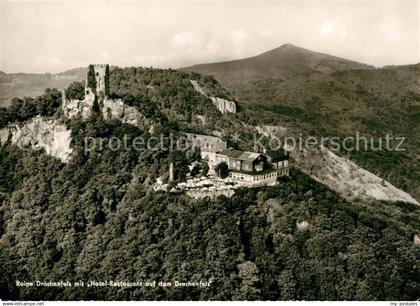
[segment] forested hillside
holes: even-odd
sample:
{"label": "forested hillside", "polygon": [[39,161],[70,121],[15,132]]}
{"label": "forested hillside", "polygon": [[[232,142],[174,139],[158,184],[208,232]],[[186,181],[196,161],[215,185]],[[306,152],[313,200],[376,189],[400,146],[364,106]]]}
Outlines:
{"label": "forested hillside", "polygon": [[[231,199],[223,197],[213,200],[194,201],[184,196],[151,192],[150,178],[165,170],[170,160],[177,160],[177,169],[181,169],[189,159],[180,153],[144,152],[140,155],[130,152],[97,151],[86,157],[81,156],[66,165],[39,152],[21,151],[13,147],[2,147],[0,164],[2,195],[0,241],[1,298],[26,299],[172,299],[176,300],[185,299],[277,299],[334,300],[338,299],[383,300],[413,300],[419,296],[419,247],[412,244],[413,235],[419,232],[420,209],[412,205],[379,203],[367,204],[346,202],[337,195],[299,172],[295,172],[278,186],[256,190],[243,190]],[[211,287],[203,288],[66,288],[16,288],[14,280],[29,281],[88,280],[105,281],[212,281]],[[119,135],[129,127],[91,121],[81,130],[99,137],[104,130],[110,135]],[[308,222],[307,227],[297,227],[304,221]],[[131,133],[143,133],[133,129]]]}
{"label": "forested hillside", "polygon": [[[255,57],[229,62],[199,65],[182,69],[184,71],[194,71],[213,76],[239,101],[242,108],[241,119],[255,125],[260,124],[278,125],[289,128],[290,133],[332,138],[337,137],[343,139],[348,136],[356,137],[357,132],[369,140],[374,137],[373,144],[368,150],[352,151],[342,150],[341,154],[349,157],[361,166],[396,185],[420,200],[420,166],[418,157],[420,145],[420,64],[403,66],[394,66],[375,69],[369,66],[314,52],[290,45],[285,45]],[[380,142],[384,143],[387,134],[393,137],[404,136],[405,140],[402,148],[406,151],[375,150]]]}
{"label": "forested hillside", "polygon": [[[268,124],[276,124],[289,127],[296,132],[302,132],[308,135],[344,138],[348,136],[356,137],[356,133],[368,139],[368,150],[348,151],[342,148],[341,154],[350,157],[358,164],[385,179],[419,199],[420,191],[418,183],[420,179],[419,148],[420,124],[419,126],[420,95],[418,77],[420,65],[376,70],[358,70],[342,72],[327,76],[312,75],[308,77],[297,77],[292,80],[259,81],[236,89],[237,99],[246,104],[244,108],[249,109],[249,115],[245,115],[244,120],[250,119],[252,123],[262,122]],[[392,137],[405,136],[405,140],[401,148],[405,151],[377,150],[381,141],[384,145],[386,134]],[[399,141],[394,141],[394,149]],[[373,146],[369,145],[373,138]]]}
{"label": "forested hillside", "polygon": [[[223,97],[228,95],[215,79],[211,77],[203,77],[195,73],[185,73],[170,69],[132,68],[116,68],[111,70],[110,79],[110,96],[113,98],[122,98],[124,102],[132,106],[136,106],[139,110],[149,118],[153,118],[159,121],[167,127],[185,130],[186,129],[195,128],[199,129],[212,128],[219,125],[221,127],[229,127],[228,120],[222,120],[222,116],[214,106],[209,99],[195,91],[190,82],[190,79],[196,79],[206,86],[215,95]],[[197,118],[197,115],[205,116],[207,120],[208,126],[203,125],[203,122]],[[161,121],[166,119],[168,122]]]}
{"label": "forested hillside", "polygon": [[[242,189],[231,198],[194,200],[181,193],[154,192],[152,186],[156,178],[167,174],[170,162],[175,164],[175,181],[184,180],[190,163],[200,158],[197,151],[141,150],[127,149],[111,150],[107,145],[111,137],[152,137],[156,132],[124,124],[117,120],[105,121],[98,112],[84,122],[79,118],[64,121],[72,133],[74,156],[65,164],[41,151],[22,150],[9,143],[0,146],[0,299],[48,300],[319,300],[416,300],[420,295],[420,247],[413,244],[414,235],[420,233],[420,207],[405,203],[347,201],[323,185],[316,182],[296,169],[277,186],[257,189]],[[169,70],[132,68],[111,70],[111,95],[139,109],[159,131],[181,134],[189,130],[208,131],[223,128],[229,133],[237,131],[240,121],[232,115],[222,116],[208,100],[193,89],[188,79],[196,79],[216,95],[229,97],[228,93],[212,78]],[[210,287],[134,287],[130,288],[106,287],[16,287],[16,281],[116,281],[211,282]],[[44,101],[46,108],[31,108],[24,116],[47,115],[63,119],[58,106],[59,91],[50,90],[40,98],[18,102],[29,107],[37,101]],[[86,136],[105,139],[103,146],[83,154],[83,140]],[[21,106],[2,110],[1,115],[19,120]],[[71,94],[77,96],[82,87],[75,84]],[[207,116],[207,124],[197,120],[197,115]]]}

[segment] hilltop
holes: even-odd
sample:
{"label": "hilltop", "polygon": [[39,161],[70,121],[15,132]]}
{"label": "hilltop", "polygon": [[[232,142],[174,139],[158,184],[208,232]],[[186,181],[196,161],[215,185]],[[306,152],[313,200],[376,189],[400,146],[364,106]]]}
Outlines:
{"label": "hilltop", "polygon": [[333,56],[316,52],[289,44],[286,44],[279,47],[256,56],[249,58],[217,63],[202,64],[184,68],[180,70],[192,71],[213,76],[224,86],[230,87],[237,85],[243,85],[250,82],[269,79],[285,79],[299,75],[305,75],[314,73],[329,74],[340,71],[359,69],[371,69],[375,67]]}

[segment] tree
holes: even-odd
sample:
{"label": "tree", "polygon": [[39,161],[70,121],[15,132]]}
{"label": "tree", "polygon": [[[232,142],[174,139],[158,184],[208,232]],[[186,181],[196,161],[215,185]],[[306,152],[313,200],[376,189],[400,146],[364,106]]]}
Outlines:
{"label": "tree", "polygon": [[10,117],[9,113],[6,108],[0,107],[0,128],[2,128],[6,127],[10,119]]}
{"label": "tree", "polygon": [[259,270],[255,264],[249,260],[238,265],[239,277],[241,281],[240,286],[237,293],[234,298],[241,300],[256,300],[260,298],[259,280],[258,273],[259,275]]}
{"label": "tree", "polygon": [[197,176],[200,172],[201,168],[199,164],[196,164],[192,169],[190,174],[192,175],[190,176]]}
{"label": "tree", "polygon": [[108,96],[109,96],[110,90],[109,73],[110,73],[109,69],[109,65],[107,63],[105,70],[105,95]]}
{"label": "tree", "polygon": [[66,98],[70,100],[82,100],[85,98],[85,94],[84,89],[85,91],[84,85],[80,82],[74,82],[70,84],[66,90]]}
{"label": "tree", "polygon": [[174,162],[175,179],[178,180],[182,181],[186,179],[186,176],[189,171],[189,169],[188,164],[189,166],[188,160],[184,151],[178,150],[171,152],[170,157],[170,161]]}
{"label": "tree", "polygon": [[280,274],[279,281],[279,285],[281,289],[281,296],[282,300],[292,300],[296,299],[296,289],[297,283],[292,272],[292,271],[286,269]]}
{"label": "tree", "polygon": [[101,110],[98,100],[98,98],[95,94],[95,98],[92,106],[92,110],[95,114],[99,114]]}
{"label": "tree", "polygon": [[209,166],[207,162],[205,160],[202,165],[202,174],[205,176],[207,176],[209,171]]}
{"label": "tree", "polygon": [[215,168],[215,170],[217,174],[220,178],[226,178],[229,174],[229,170],[228,166],[226,162],[220,162]]}

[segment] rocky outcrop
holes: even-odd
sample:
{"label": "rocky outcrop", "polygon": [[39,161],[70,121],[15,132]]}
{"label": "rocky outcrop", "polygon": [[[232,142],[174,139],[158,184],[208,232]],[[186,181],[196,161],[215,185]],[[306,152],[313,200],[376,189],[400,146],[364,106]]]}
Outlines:
{"label": "rocky outcrop", "polygon": [[195,90],[201,94],[207,96],[207,95],[201,87],[196,80],[190,80],[190,82]]}
{"label": "rocky outcrop", "polygon": [[208,96],[203,88],[199,85],[197,81],[193,80],[190,80],[190,82],[196,91],[205,96],[209,98],[210,98],[213,103],[221,113],[225,114],[226,113],[236,113],[236,103],[232,101],[224,99],[217,97]]}
{"label": "rocky outcrop", "polygon": [[3,144],[9,140],[18,146],[23,149],[29,148],[35,150],[44,149],[47,154],[58,158],[63,162],[67,162],[72,152],[70,147],[71,137],[71,131],[67,129],[65,125],[61,124],[56,119],[37,117],[20,126],[16,124],[12,124],[5,128],[0,130],[0,142]]}
{"label": "rocky outcrop", "polygon": [[102,112],[105,119],[116,118],[120,120],[124,123],[126,123],[134,125],[139,126],[141,122],[145,122],[146,118],[134,107],[126,105],[121,99],[110,99],[106,98],[103,103]]}
{"label": "rocky outcrop", "polygon": [[295,165],[316,180],[326,185],[348,199],[363,199],[367,200],[371,199],[389,201],[393,202],[400,201],[407,202],[420,205],[412,196],[396,187],[387,181],[360,167],[352,161],[346,158],[339,156],[324,147],[317,150],[306,150],[300,151],[296,149],[291,151],[291,155],[295,160]]}
{"label": "rocky outcrop", "polygon": [[220,98],[214,97],[210,97],[210,98],[215,106],[217,107],[220,112],[224,114],[227,113],[236,113],[236,106],[235,102]]}
{"label": "rocky outcrop", "polygon": [[257,125],[259,126],[255,126],[255,127],[258,132],[259,133],[267,137],[271,137],[274,136],[278,137],[283,136],[286,134],[287,130],[287,128],[279,126],[273,125]]}
{"label": "rocky outcrop", "polygon": [[[145,117],[134,107],[126,105],[121,99],[113,99],[105,98],[101,105],[101,111],[105,119],[111,119],[113,118],[121,120],[124,123],[131,124],[137,126],[147,121]],[[81,118],[86,119],[91,115],[93,103],[91,98],[86,98],[83,100],[63,100],[62,108],[65,117],[70,118],[81,116]]]}
{"label": "rocky outcrop", "polygon": [[65,117],[70,118],[76,117],[80,115],[84,119],[88,118],[91,114],[91,110],[92,106],[89,102],[90,101],[82,100],[69,100],[67,101],[63,100],[62,107],[63,112]]}
{"label": "rocky outcrop", "polygon": [[[309,150],[305,149],[299,150],[298,146],[285,146],[294,160],[294,166],[309,175],[314,179],[330,188],[340,194],[346,199],[379,200],[394,202],[400,201],[407,202],[419,205],[419,203],[409,194],[399,189],[387,181],[364,169],[352,161],[344,157],[338,156],[327,148],[323,146],[316,150]],[[255,127],[259,133],[267,137],[281,137],[286,136],[287,129],[280,126],[262,125]]]}
{"label": "rocky outcrop", "polygon": [[415,236],[414,234],[413,243],[415,246],[420,246],[420,234],[416,234]]}
{"label": "rocky outcrop", "polygon": [[300,231],[302,231],[308,229],[310,225],[307,221],[303,220],[305,221],[298,222],[297,220],[296,224],[296,228]]}

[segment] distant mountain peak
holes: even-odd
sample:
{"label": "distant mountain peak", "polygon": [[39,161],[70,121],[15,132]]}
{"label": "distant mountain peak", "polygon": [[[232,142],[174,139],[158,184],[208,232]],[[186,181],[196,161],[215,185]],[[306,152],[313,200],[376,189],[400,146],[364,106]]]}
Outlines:
{"label": "distant mountain peak", "polygon": [[290,43],[286,43],[276,48],[255,56],[248,58],[224,62],[208,64],[204,64],[183,68],[183,70],[193,71],[204,74],[212,75],[226,86],[230,84],[243,83],[267,79],[283,79],[290,76],[305,75],[313,73],[329,74],[340,71],[359,69],[370,69],[375,67],[342,58],[310,50],[295,45]]}
{"label": "distant mountain peak", "polygon": [[278,48],[297,48],[299,47],[295,45],[290,43],[285,43],[287,44],[284,44]]}
{"label": "distant mountain peak", "polygon": [[272,52],[281,51],[285,51],[302,50],[307,50],[305,49],[290,43],[287,43],[280,46],[270,50],[264,52],[261,54]]}
{"label": "distant mountain peak", "polygon": [[[294,53],[299,53],[309,55],[322,54],[315,51],[310,50],[290,43],[286,43],[278,47],[264,52],[254,57],[256,57],[271,54],[275,54]],[[330,55],[324,54],[328,57]]]}

